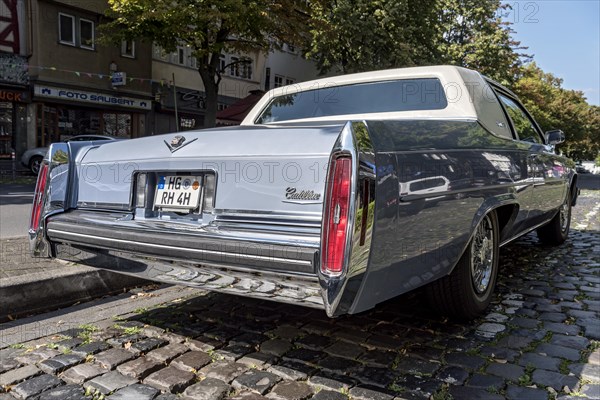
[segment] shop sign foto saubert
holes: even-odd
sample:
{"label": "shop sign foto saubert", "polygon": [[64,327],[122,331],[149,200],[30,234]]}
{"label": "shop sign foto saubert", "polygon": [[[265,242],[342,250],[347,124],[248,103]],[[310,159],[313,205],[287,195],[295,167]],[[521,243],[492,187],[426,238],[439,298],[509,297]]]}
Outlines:
{"label": "shop sign foto saubert", "polygon": [[147,110],[151,110],[151,101],[144,99],[139,99],[128,97],[119,97],[108,94],[70,89],[53,87],[49,86],[35,85],[34,92],[37,97],[41,97],[84,102],[100,105],[105,105],[107,104],[124,107]]}

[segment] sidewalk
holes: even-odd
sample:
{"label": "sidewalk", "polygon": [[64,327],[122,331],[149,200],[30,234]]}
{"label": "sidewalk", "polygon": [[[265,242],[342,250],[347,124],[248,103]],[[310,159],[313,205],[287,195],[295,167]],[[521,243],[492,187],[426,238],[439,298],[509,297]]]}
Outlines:
{"label": "sidewalk", "polygon": [[30,257],[28,239],[22,238],[0,239],[0,297],[2,301],[0,309],[0,322],[34,313],[60,308],[107,295],[120,292],[127,288],[147,284],[148,282],[140,279],[96,269],[47,259],[39,259]]}
{"label": "sidewalk", "polygon": [[12,178],[13,174],[13,169],[15,177],[22,177],[27,176],[34,177],[27,168],[21,165],[20,160],[16,159],[14,161],[10,160],[2,159],[0,162],[0,178]]}

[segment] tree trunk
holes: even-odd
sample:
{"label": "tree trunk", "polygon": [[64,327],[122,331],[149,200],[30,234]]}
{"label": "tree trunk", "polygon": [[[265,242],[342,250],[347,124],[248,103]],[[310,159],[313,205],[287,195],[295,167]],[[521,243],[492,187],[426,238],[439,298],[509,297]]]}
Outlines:
{"label": "tree trunk", "polygon": [[204,128],[210,128],[216,126],[216,117],[218,106],[218,90],[221,79],[220,73],[218,70],[220,59],[220,53],[212,53],[201,60],[200,66],[198,70],[205,88],[205,105]]}
{"label": "tree trunk", "polygon": [[204,120],[204,128],[210,128],[216,126],[216,119],[218,100],[218,85],[212,77],[206,81],[203,81],[205,88],[205,107],[206,105]]}

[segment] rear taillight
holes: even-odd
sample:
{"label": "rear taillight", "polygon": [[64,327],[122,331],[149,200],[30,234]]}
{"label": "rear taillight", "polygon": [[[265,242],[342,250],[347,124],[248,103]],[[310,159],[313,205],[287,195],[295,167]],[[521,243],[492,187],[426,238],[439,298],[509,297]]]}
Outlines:
{"label": "rear taillight", "polygon": [[31,215],[30,226],[30,231],[37,231],[39,227],[43,206],[44,208],[44,198],[46,189],[48,170],[49,172],[48,163],[43,163],[41,167],[39,172],[35,191],[34,195],[33,204]]}
{"label": "rear taillight", "polygon": [[328,275],[340,275],[343,271],[344,260],[347,244],[347,235],[350,213],[350,204],[352,176],[352,159],[348,157],[339,157],[332,160],[333,165],[330,166],[326,192],[327,198],[327,205],[324,211],[324,219],[322,241],[322,249],[324,253],[322,258],[321,267],[321,272]]}

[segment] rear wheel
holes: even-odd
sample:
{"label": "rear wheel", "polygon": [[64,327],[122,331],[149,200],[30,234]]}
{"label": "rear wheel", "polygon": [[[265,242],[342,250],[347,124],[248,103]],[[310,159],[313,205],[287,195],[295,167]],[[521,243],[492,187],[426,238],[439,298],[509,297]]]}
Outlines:
{"label": "rear wheel", "polygon": [[458,319],[469,320],[477,317],[486,309],[492,298],[496,282],[498,270],[499,242],[498,223],[496,214],[493,210],[483,218],[476,228],[473,237],[464,253],[452,273],[434,282],[427,286],[427,293],[430,303],[442,313]]}
{"label": "rear wheel", "polygon": [[545,225],[537,229],[537,235],[541,242],[548,245],[559,245],[565,242],[568,236],[570,228],[572,196],[570,190],[563,203],[560,207],[558,212],[552,220]]}
{"label": "rear wheel", "polygon": [[29,166],[30,170],[33,174],[37,176],[39,172],[41,164],[44,158],[39,156],[35,156],[30,159]]}

